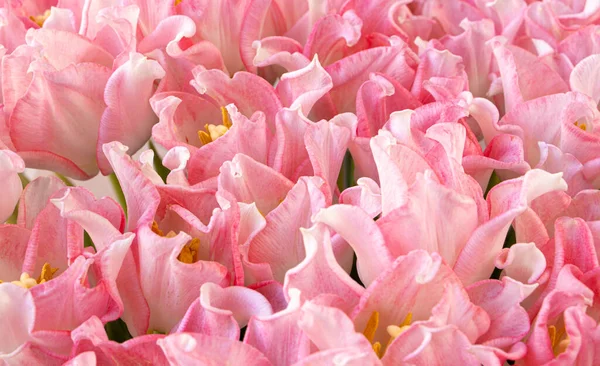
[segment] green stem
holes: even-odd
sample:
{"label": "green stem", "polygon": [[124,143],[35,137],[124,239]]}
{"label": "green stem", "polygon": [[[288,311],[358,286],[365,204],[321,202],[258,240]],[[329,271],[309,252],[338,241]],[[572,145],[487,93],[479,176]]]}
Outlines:
{"label": "green stem", "polygon": [[55,175],[68,186],[75,186],[75,185],[70,179],[59,173],[56,173],[55,171]]}
{"label": "green stem", "polygon": [[108,177],[116,194],[117,198],[125,213],[126,215],[127,213],[127,207],[126,200],[124,194],[117,177],[115,173],[111,173]]}
{"label": "green stem", "polygon": [[155,170],[161,178],[162,178],[165,182],[167,177],[170,172],[170,170],[165,167],[164,166],[160,158],[157,150],[152,140],[149,140],[149,146],[152,150],[154,153],[153,165]]}

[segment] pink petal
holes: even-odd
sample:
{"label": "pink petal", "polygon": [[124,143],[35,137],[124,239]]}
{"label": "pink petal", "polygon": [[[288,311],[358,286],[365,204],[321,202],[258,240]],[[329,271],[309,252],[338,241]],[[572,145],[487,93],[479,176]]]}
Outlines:
{"label": "pink petal", "polygon": [[376,182],[369,178],[364,177],[358,179],[356,186],[350,187],[345,190],[340,194],[339,201],[340,204],[347,204],[360,207],[362,209],[370,216],[374,218],[380,214],[381,214],[381,205],[382,207],[381,193],[380,189]]}
{"label": "pink petal", "polygon": [[215,141],[203,146],[192,154],[189,164],[188,178],[191,184],[198,183],[217,176],[223,163],[233,159],[237,153],[246,155],[254,160],[263,164],[267,162],[269,147],[268,145],[269,127],[265,120],[265,114],[258,112],[253,114],[251,118],[246,117],[238,111],[234,104],[226,106],[233,124],[232,128],[224,135]]}
{"label": "pink petal", "polygon": [[118,142],[114,142],[103,146],[104,153],[116,175],[126,198],[128,219],[127,226],[128,230],[133,230],[138,227],[151,224],[154,218],[160,199],[160,197],[154,186],[139,170],[130,157],[126,155],[127,148]]}
{"label": "pink petal", "polygon": [[92,146],[98,137],[97,128],[105,106],[101,96],[111,71],[105,67],[89,63],[68,66],[60,71],[51,72],[36,71],[27,92],[15,105],[10,121],[11,137],[17,149],[28,162],[28,166],[54,170],[79,179],[87,179],[97,174],[97,167]]}
{"label": "pink petal", "polygon": [[252,67],[265,67],[273,65],[280,65],[288,71],[293,71],[301,69],[307,66],[311,62],[308,58],[302,54],[303,46],[293,39],[287,37],[274,36],[252,41],[252,47],[255,53],[252,63]]}
{"label": "pink petal", "polygon": [[[202,284],[209,282],[225,285],[229,283],[227,276],[227,269],[218,263],[202,260],[189,264],[181,262],[177,259],[183,247],[191,240],[190,236],[182,232],[171,238],[159,236],[144,226],[138,229],[139,265],[139,273],[143,292],[150,308],[150,318],[149,329],[167,332],[171,330],[184,315],[187,309],[198,295]],[[155,281],[156,276],[163,278],[161,282]]]}
{"label": "pink petal", "polygon": [[487,332],[490,326],[491,319],[485,310],[471,302],[467,293],[461,285],[455,283],[446,286],[442,297],[439,302],[431,311],[431,318],[429,319],[439,326],[454,325],[468,338],[471,343],[474,343],[479,337]]}
{"label": "pink petal", "polygon": [[442,258],[436,253],[430,254],[421,250],[416,250],[405,256],[398,257],[390,266],[380,268],[386,268],[367,288],[363,294],[360,303],[354,310],[351,316],[354,320],[356,330],[365,329],[368,320],[376,310],[379,314],[379,326],[375,334],[374,341],[378,341],[385,345],[390,336],[386,330],[387,326],[402,324],[405,318],[411,313],[413,321],[427,319],[430,315],[433,308],[438,303],[444,292],[444,286],[452,284],[459,284],[459,280],[448,266],[444,264]]}
{"label": "pink petal", "polygon": [[304,115],[308,115],[313,107],[333,86],[332,79],[322,66],[319,61],[318,57],[314,57],[312,62],[305,67],[301,69],[283,74],[276,86],[276,91],[283,105],[292,109],[299,109]]}
{"label": "pink petal", "polygon": [[53,176],[41,176],[30,182],[23,190],[19,204],[19,213],[17,221],[18,225],[29,229],[33,228],[34,223],[38,215],[46,206],[50,198],[59,190],[65,187],[65,184],[59,179]]}
{"label": "pink petal", "polygon": [[128,61],[124,63],[111,75],[104,92],[104,97],[107,107],[102,116],[98,137],[97,150],[97,158],[101,171],[105,174],[110,173],[110,165],[103,154],[102,145],[114,141],[119,141],[130,147],[134,152],[141,148],[150,136],[152,127],[156,122],[156,117],[153,112],[148,101],[154,92],[154,80],[164,77],[165,73],[161,66],[154,60],[150,60],[138,53],[131,53]]}
{"label": "pink petal", "polygon": [[213,337],[195,333],[181,333],[170,335],[156,342],[163,350],[167,358],[171,364],[240,364],[268,366],[272,363],[259,351],[253,347],[238,341],[214,336]]}
{"label": "pink petal", "polygon": [[153,126],[152,131],[152,138],[166,148],[170,149],[176,146],[184,146],[188,148],[193,152],[202,144],[198,136],[198,131],[204,129],[205,124],[221,121],[221,112],[219,108],[210,101],[202,97],[187,93],[179,92],[156,93],[149,101],[154,111],[159,118],[159,123]]}
{"label": "pink petal", "polygon": [[388,245],[393,256],[403,255],[415,249],[423,249],[429,252],[438,252],[449,265],[453,266],[472,234],[478,227],[478,217],[477,206],[474,200],[467,196],[462,195],[437,183],[428,173],[423,176],[418,175],[408,194],[408,202],[404,205],[383,216],[377,223]]}
{"label": "pink petal", "polygon": [[318,54],[325,66],[337,61],[349,52],[349,48],[355,45],[359,40],[361,36],[361,30],[363,22],[352,9],[340,15],[334,14],[323,17],[315,24],[305,45],[304,54],[309,59]]}
{"label": "pink petal", "polygon": [[36,29],[28,32],[27,39],[27,44],[34,47],[42,47],[44,54],[44,61],[47,62],[57,70],[61,70],[67,67],[71,64],[94,63],[109,68],[113,66],[114,57],[101,47],[96,45],[89,39],[74,33],[64,31],[49,29]]}
{"label": "pink petal", "polygon": [[270,161],[268,165],[289,179],[295,182],[301,175],[314,175],[305,143],[305,136],[307,128],[311,125],[311,121],[302,115],[300,109],[294,110],[286,108],[282,108],[278,113],[276,117],[276,132],[275,136],[276,140],[271,147]]}
{"label": "pink petal", "polygon": [[[466,19],[459,24],[465,31],[456,36],[449,35],[440,40],[447,49],[454,54],[462,57],[469,80],[469,90],[476,97],[485,97],[490,85],[488,76],[492,65],[492,49],[485,43],[495,35],[494,26],[492,22],[488,19],[472,22]],[[480,50],[475,53],[474,50]]]}
{"label": "pink petal", "polygon": [[31,234],[31,230],[14,225],[7,225],[5,224],[0,226],[0,233],[2,234],[0,237],[0,279],[5,282],[14,280],[18,280],[22,272],[22,268],[26,255],[28,241]]}
{"label": "pink petal", "polygon": [[476,229],[458,257],[454,269],[465,285],[481,279],[488,278],[494,267],[495,258],[501,251],[505,236],[513,220],[520,214],[525,211],[532,200],[548,192],[566,189],[566,184],[559,174],[550,174],[540,170],[533,170],[526,173],[523,177],[503,182],[496,186],[488,193],[487,200],[490,210],[490,220]]}
{"label": "pink petal", "polygon": [[276,129],[274,127],[275,115],[282,106],[277,96],[274,88],[265,80],[255,75],[245,72],[238,72],[231,78],[226,74],[218,70],[204,70],[200,69],[194,69],[194,80],[191,82],[193,87],[202,95],[206,95],[214,99],[219,105],[223,106],[234,103],[240,112],[247,117],[252,116],[254,112],[261,111],[265,113],[267,124],[272,132]]}
{"label": "pink petal", "polygon": [[367,137],[376,136],[378,131],[382,128],[390,117],[390,113],[407,109],[417,109],[421,104],[408,90],[396,81],[384,74],[378,73],[374,73],[369,76],[369,80],[365,81],[360,87],[357,94],[356,103],[356,112],[358,120],[357,135]]}
{"label": "pink petal", "polygon": [[[94,355],[93,359],[97,360],[97,364],[133,364],[142,362],[159,365],[167,365],[168,363],[161,349],[157,344],[157,340],[164,337],[161,335],[145,335],[139,336],[122,343],[118,343],[113,341],[109,341],[104,329],[102,322],[96,317],[92,317],[70,333],[74,343],[72,354],[77,354],[76,359],[82,355]],[[86,356],[85,359],[92,356]]]}
{"label": "pink petal", "polygon": [[[105,322],[114,320],[121,316],[123,309],[123,303],[118,293],[115,281],[124,259],[134,238],[133,234],[127,234],[112,243],[110,247],[106,248],[87,260],[80,256],[61,275],[54,279],[33,287],[31,290],[37,309],[35,328],[39,330],[65,329],[70,330],[77,327],[91,316],[96,315]],[[96,275],[96,282],[94,287],[91,286],[88,272],[91,268]],[[78,306],[85,299],[86,307]]]}
{"label": "pink petal", "polygon": [[300,228],[306,228],[312,225],[311,218],[318,210],[326,206],[326,198],[323,192],[323,184],[321,179],[314,177],[303,177],[293,187],[282,202],[266,216],[267,223],[264,229],[253,238],[248,249],[248,259],[254,263],[268,263],[276,280],[283,282],[284,276],[287,271],[300,263],[305,255]]}
{"label": "pink petal", "polygon": [[530,319],[525,310],[519,304],[535,290],[536,285],[525,285],[506,276],[501,281],[495,280],[484,280],[476,283],[468,287],[467,290],[471,302],[485,310],[490,319],[490,326],[487,332],[479,337],[476,343],[486,345],[492,347],[498,347],[505,348],[513,345],[518,342],[529,332],[530,326]]}
{"label": "pink petal", "polygon": [[174,15],[160,20],[156,27],[152,29],[151,33],[144,37],[138,46],[138,53],[146,54],[156,49],[161,49],[168,48],[171,43],[175,44],[183,38],[185,37],[190,38],[196,33],[196,25],[189,17],[180,15]]}
{"label": "pink petal", "polygon": [[322,294],[330,294],[338,296],[345,301],[347,313],[357,304],[364,289],[353,280],[349,276],[340,266],[336,260],[331,243],[329,230],[322,224],[318,224],[308,229],[300,229],[304,239],[304,246],[306,254],[306,258],[295,267],[287,271],[285,275],[284,290],[287,294],[289,288],[294,288],[301,291],[302,300],[311,300]]}
{"label": "pink petal", "polygon": [[232,194],[238,202],[250,203],[255,202],[259,211],[264,215],[268,214],[272,211],[283,201],[290,190],[294,186],[292,182],[268,167],[242,154],[237,154],[231,162],[225,162],[221,168],[221,173],[218,180],[219,184],[219,190],[223,190]]}
{"label": "pink petal", "polygon": [[359,52],[344,58],[337,62],[326,67],[326,71],[330,74],[333,81],[333,88],[330,92],[333,102],[339,112],[354,111],[355,98],[360,87],[369,77],[370,73],[375,72],[379,72],[385,74],[406,88],[412,84],[415,72],[412,67],[415,63],[414,56],[404,43],[396,38],[392,38],[389,46],[373,48]]}
{"label": "pink petal", "polygon": [[303,316],[300,306],[299,291],[294,291],[290,294],[291,298],[287,308],[279,312],[268,317],[256,317],[251,319],[247,328],[244,339],[244,343],[253,347],[260,351],[275,365],[289,365],[302,359],[310,353],[311,342],[298,325]]}

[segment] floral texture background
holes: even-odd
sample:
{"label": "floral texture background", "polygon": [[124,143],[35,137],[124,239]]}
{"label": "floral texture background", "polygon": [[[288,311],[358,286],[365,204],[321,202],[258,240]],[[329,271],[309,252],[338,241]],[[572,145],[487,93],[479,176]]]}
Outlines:
{"label": "floral texture background", "polygon": [[357,365],[600,365],[600,0],[1,0],[0,17],[0,365]]}

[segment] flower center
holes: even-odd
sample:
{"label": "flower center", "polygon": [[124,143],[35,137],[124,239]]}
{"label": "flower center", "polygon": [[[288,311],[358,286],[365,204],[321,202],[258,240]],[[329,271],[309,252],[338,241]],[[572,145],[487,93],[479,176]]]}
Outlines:
{"label": "flower center", "polygon": [[222,120],[222,124],[218,125],[210,124],[206,124],[203,130],[198,131],[198,136],[203,145],[205,145],[216,140],[217,139],[222,136],[231,128],[232,124],[230,117],[227,111],[224,107],[221,107]]}
{"label": "flower center", "polygon": [[372,344],[373,349],[379,358],[382,358],[388,346],[401,334],[408,329],[412,321],[412,314],[410,311],[399,325],[391,325],[387,326],[386,330],[390,338],[388,340],[384,348],[379,341],[373,343],[376,332],[379,327],[379,312],[375,311],[371,315],[363,332],[365,336]]}
{"label": "flower center", "polygon": [[564,327],[561,327],[559,331],[555,326],[549,326],[548,331],[551,343],[554,356],[557,356],[565,351],[568,347],[570,343],[570,340],[568,336]]}
{"label": "flower center", "polygon": [[29,274],[25,272],[21,274],[19,280],[11,281],[12,284],[28,289],[53,279],[54,274],[58,271],[58,268],[52,268],[49,263],[45,263],[42,268],[41,273],[37,280],[33,278],[31,278]]}
{"label": "flower center", "polygon": [[581,130],[586,131],[587,131],[587,125],[585,121],[581,121],[577,120],[579,121],[574,122],[574,125],[580,128]]}
{"label": "flower center", "polygon": [[44,23],[47,19],[50,16],[51,12],[50,10],[46,10],[43,14],[35,16],[28,17],[40,27],[42,27]]}
{"label": "flower center", "polygon": [[[180,261],[184,263],[190,264],[194,263],[198,261],[198,254],[201,242],[199,238],[193,238],[185,244],[177,258]],[[174,231],[170,231],[165,235],[163,231],[159,228],[157,222],[153,221],[151,230],[158,235],[164,237],[173,237],[177,235]]]}

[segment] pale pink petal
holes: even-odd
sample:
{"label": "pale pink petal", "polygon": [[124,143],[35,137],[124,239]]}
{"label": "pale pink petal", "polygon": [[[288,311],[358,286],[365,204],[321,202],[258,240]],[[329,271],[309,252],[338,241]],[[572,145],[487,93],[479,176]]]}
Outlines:
{"label": "pale pink petal", "polygon": [[50,14],[48,18],[44,21],[43,27],[46,29],[54,29],[66,31],[71,32],[75,32],[75,22],[76,20],[73,11],[70,9],[56,7],[52,6],[50,10]]}
{"label": "pale pink petal", "polygon": [[[123,309],[123,303],[118,293],[115,281],[124,259],[134,238],[134,234],[126,234],[106,248],[87,260],[80,256],[58,277],[33,287],[31,291],[37,308],[35,330],[49,330],[56,329],[71,330],[77,327],[91,316],[96,315],[105,322],[115,320],[121,316]],[[88,277],[90,269],[95,275],[95,283]],[[79,306],[82,301],[86,303],[85,307]]]}
{"label": "pale pink petal", "polygon": [[[511,111],[514,107],[520,103],[547,95],[565,92],[569,90],[568,86],[557,73],[541,61],[537,60],[536,56],[520,48],[507,46],[502,45],[500,41],[495,40],[492,44],[495,57],[498,63],[500,71],[504,93],[505,107],[507,112]],[[543,75],[541,81],[538,75]]]}
{"label": "pale pink petal", "polygon": [[134,152],[141,148],[149,138],[152,127],[156,122],[156,117],[148,101],[154,92],[154,80],[164,77],[165,73],[161,66],[154,60],[150,60],[138,53],[131,53],[128,61],[124,63],[111,75],[104,92],[104,97],[107,107],[103,114],[98,135],[97,152],[97,157],[100,169],[105,175],[111,171],[109,163],[103,153],[103,144],[116,141],[124,143]]}
{"label": "pale pink petal", "polygon": [[329,121],[322,121],[308,125],[304,139],[309,158],[313,167],[314,175],[321,177],[329,186],[332,193],[333,194],[350,138],[355,127],[348,128],[348,126],[356,126],[356,118],[353,114],[347,113],[338,115]]}
{"label": "pale pink petal", "polygon": [[348,188],[341,193],[339,199],[339,204],[347,204],[357,206],[364,210],[368,214],[374,218],[381,213],[382,200],[381,197],[381,191],[377,183],[371,179],[366,177],[357,179],[356,186]]}
{"label": "pale pink petal", "polygon": [[357,258],[357,266],[359,275],[363,283],[367,286],[377,278],[383,268],[389,268],[394,259],[386,245],[383,235],[371,217],[360,208],[347,205],[334,205],[322,210],[314,217],[314,221],[324,223],[340,235],[352,248],[356,254]]}
{"label": "pale pink petal", "polygon": [[256,51],[251,64],[255,67],[265,67],[273,65],[280,65],[288,71],[293,71],[301,69],[307,66],[311,62],[308,58],[302,54],[303,48],[301,44],[290,38],[277,36],[273,36],[257,40],[252,43],[252,48]]}
{"label": "pale pink petal", "polygon": [[156,49],[163,49],[168,47],[171,42],[176,43],[182,39],[183,37],[190,38],[196,33],[196,25],[188,16],[175,15],[161,20],[158,24],[138,45],[138,52],[145,54]]}
{"label": "pale pink petal", "polygon": [[25,169],[25,164],[19,156],[10,150],[0,150],[0,185],[3,189],[5,194],[0,205],[0,222],[5,222],[7,218],[11,216],[19,200],[23,189],[21,181],[18,174],[23,172]]}
{"label": "pale pink petal", "polygon": [[5,282],[8,282],[14,280],[18,280],[22,272],[23,263],[25,259],[29,238],[31,234],[30,230],[14,225],[7,225],[5,224],[0,226],[0,265],[0,279]]}
{"label": "pale pink petal", "polygon": [[307,128],[313,123],[304,116],[299,109],[293,110],[286,108],[282,108],[278,113],[276,117],[276,132],[275,137],[276,141],[272,144],[271,149],[269,164],[273,169],[279,172],[289,179],[295,181],[301,176],[310,175],[314,174],[305,143],[305,135]]}
{"label": "pale pink petal", "polygon": [[598,79],[600,76],[600,55],[597,54],[587,57],[577,64],[570,75],[569,83],[572,91],[575,91],[583,93],[591,97],[596,103],[600,103],[600,88],[593,81]]}
{"label": "pale pink petal", "polygon": [[543,253],[538,249],[534,243],[517,243],[508,248],[504,248],[496,260],[495,266],[504,270],[504,275],[521,282],[531,284],[536,282],[544,272],[546,268],[546,259]]}

